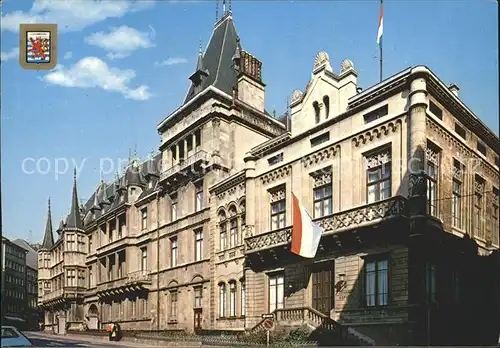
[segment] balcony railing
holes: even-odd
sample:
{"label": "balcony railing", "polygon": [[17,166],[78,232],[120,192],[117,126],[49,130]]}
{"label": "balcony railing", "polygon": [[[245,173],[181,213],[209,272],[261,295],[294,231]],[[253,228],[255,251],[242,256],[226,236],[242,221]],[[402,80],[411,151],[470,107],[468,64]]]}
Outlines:
{"label": "balcony railing", "polygon": [[64,292],[64,290],[63,289],[60,289],[49,292],[45,291],[44,290],[44,294],[43,301],[46,301],[54,299],[62,296]]}
{"label": "balcony railing", "polygon": [[[392,218],[405,216],[406,212],[406,198],[400,196],[396,196],[385,200],[354,208],[313,220],[324,229],[324,235],[336,233],[355,228],[371,225]],[[292,226],[276,230],[246,238],[245,241],[245,253],[251,253],[280,246],[288,245],[291,242]]]}
{"label": "balcony railing", "polygon": [[203,161],[208,162],[209,158],[209,154],[203,150],[198,150],[192,155],[183,160],[179,160],[181,161],[170,168],[161,173],[161,180],[167,179],[175,174],[184,170],[193,165],[199,161]]}

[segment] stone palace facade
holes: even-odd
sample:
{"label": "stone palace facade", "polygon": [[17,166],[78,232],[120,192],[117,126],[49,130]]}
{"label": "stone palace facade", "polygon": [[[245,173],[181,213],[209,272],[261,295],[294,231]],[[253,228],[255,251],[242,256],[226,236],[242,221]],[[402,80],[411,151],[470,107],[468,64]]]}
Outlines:
{"label": "stone palace facade", "polygon": [[[190,88],[182,105],[157,126],[162,139],[159,154],[143,161],[132,159],[126,170],[110,183],[101,182],[86,204],[79,205],[75,175],[70,215],[58,225],[55,241],[49,207],[44,243],[39,251],[38,302],[45,311],[45,329],[63,333],[64,327],[98,329],[115,320],[123,329],[260,331],[263,313],[274,313],[277,327],[293,327],[307,324],[310,329],[342,336],[353,335],[367,344],[453,344],[489,338],[496,329],[488,315],[498,303],[498,286],[492,272],[498,272],[499,225],[499,140],[459,98],[457,85],[446,85],[425,66],[411,67],[365,90],[358,89],[355,65],[347,58],[335,69],[324,51],[316,56],[310,80],[305,89],[292,92],[289,112],[278,118],[265,111],[265,85],[262,81],[262,62],[243,49],[229,11],[217,23],[204,55],[200,52]],[[324,231],[315,259],[302,259],[289,252],[292,229],[291,196],[292,190]]]}

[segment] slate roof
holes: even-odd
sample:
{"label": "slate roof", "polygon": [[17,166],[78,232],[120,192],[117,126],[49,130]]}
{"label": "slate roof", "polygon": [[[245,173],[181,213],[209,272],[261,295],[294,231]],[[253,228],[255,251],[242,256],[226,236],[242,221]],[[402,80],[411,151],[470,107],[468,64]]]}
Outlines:
{"label": "slate roof", "polygon": [[46,225],[43,242],[42,243],[42,248],[45,249],[50,249],[53,247],[54,243],[53,230],[51,216],[51,211],[50,200],[49,198],[48,205],[48,211],[47,216]]}
{"label": "slate roof", "polygon": [[33,269],[38,269],[38,260],[37,253],[29,243],[22,239],[16,239],[11,242],[19,246],[28,251],[26,255],[26,265]]}
{"label": "slate roof", "polygon": [[[237,51],[238,43],[238,36],[232,18],[231,12],[227,12],[216,25],[209,43],[201,61],[202,67],[208,72],[208,76],[203,79],[199,88],[195,88],[194,83],[191,84],[184,103],[186,103],[194,97],[198,93],[211,85],[232,96],[233,87],[237,84],[237,73],[233,66],[233,57]],[[200,68],[198,61],[197,70]]]}
{"label": "slate roof", "polygon": [[81,229],[83,228],[83,224],[80,213],[80,208],[78,198],[76,178],[76,168],[74,171],[74,180],[72,198],[71,210],[66,220],[65,228],[74,228]]}

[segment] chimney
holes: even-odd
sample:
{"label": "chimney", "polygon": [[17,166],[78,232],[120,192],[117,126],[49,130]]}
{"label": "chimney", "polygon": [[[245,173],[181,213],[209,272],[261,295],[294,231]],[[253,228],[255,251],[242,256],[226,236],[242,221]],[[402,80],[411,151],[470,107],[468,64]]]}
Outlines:
{"label": "chimney", "polygon": [[458,97],[459,95],[458,90],[459,92],[459,87],[454,83],[450,83],[448,87],[451,92],[456,96]]}
{"label": "chimney", "polygon": [[265,85],[262,81],[262,63],[255,57],[243,50],[241,50],[238,68],[239,72],[237,84],[237,95],[238,99],[245,103],[246,103],[258,110],[264,112],[265,108]]}

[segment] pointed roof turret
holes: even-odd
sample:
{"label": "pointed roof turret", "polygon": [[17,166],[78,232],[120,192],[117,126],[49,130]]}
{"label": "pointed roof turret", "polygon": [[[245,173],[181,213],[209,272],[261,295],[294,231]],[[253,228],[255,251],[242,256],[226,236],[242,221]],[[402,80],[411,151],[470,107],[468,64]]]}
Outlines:
{"label": "pointed roof turret", "polygon": [[209,71],[206,68],[204,62],[202,50],[201,41],[200,40],[199,48],[199,52],[196,70],[190,77],[190,79],[195,87],[200,86],[200,85],[205,78],[209,75]]}
{"label": "pointed roof turret", "polygon": [[42,246],[43,249],[50,249],[53,247],[54,243],[53,230],[51,216],[51,210],[50,199],[49,197],[48,204],[48,212],[46,224],[46,227],[43,241]]}
{"label": "pointed roof turret", "polygon": [[66,221],[66,228],[73,228],[82,229],[83,225],[80,213],[78,197],[77,191],[76,172],[76,167],[74,170],[74,183],[73,187],[72,200],[71,209]]}
{"label": "pointed roof turret", "polygon": [[[204,55],[199,54],[198,63],[200,63],[200,56],[203,69],[207,74],[197,86],[194,81],[191,85],[184,102],[186,103],[210,85],[230,95],[237,81],[237,73],[234,69],[232,59],[237,47],[237,33],[232,19],[232,15],[231,11],[224,11],[221,19],[216,24]],[[198,66],[196,71],[190,78],[193,82],[193,77],[196,77],[198,70]]]}

